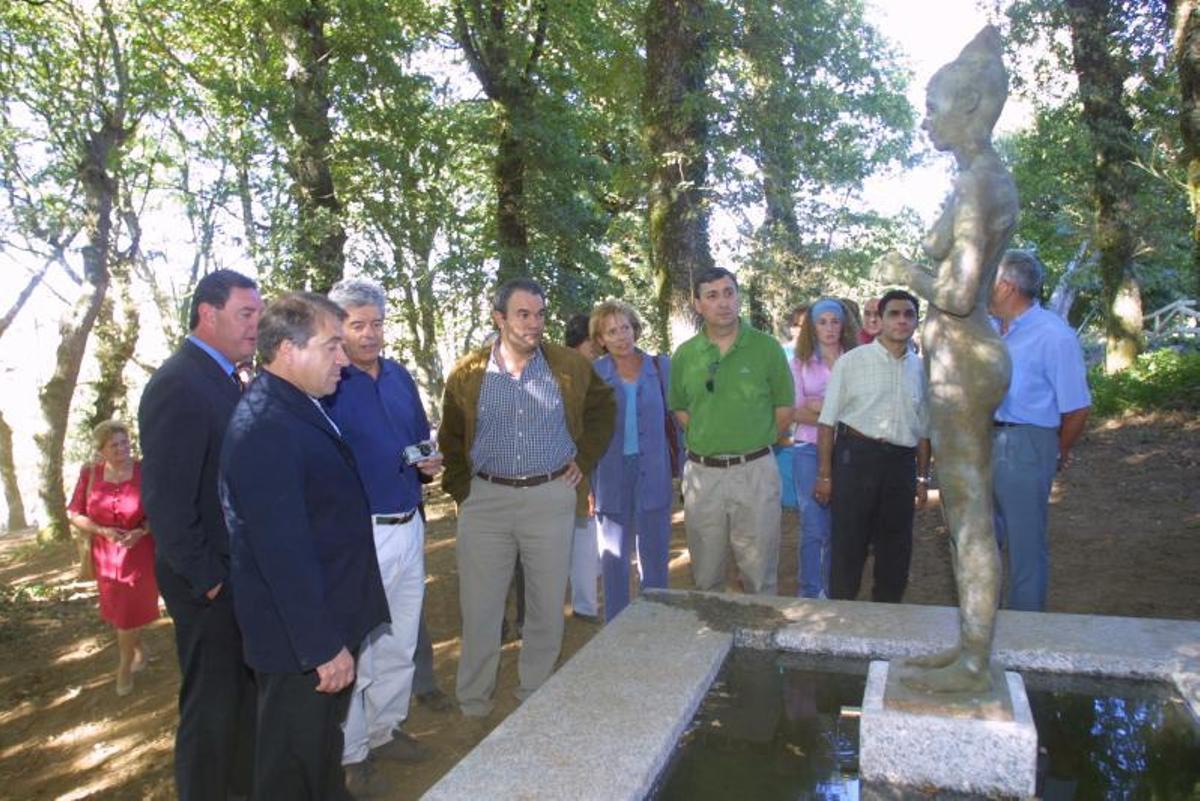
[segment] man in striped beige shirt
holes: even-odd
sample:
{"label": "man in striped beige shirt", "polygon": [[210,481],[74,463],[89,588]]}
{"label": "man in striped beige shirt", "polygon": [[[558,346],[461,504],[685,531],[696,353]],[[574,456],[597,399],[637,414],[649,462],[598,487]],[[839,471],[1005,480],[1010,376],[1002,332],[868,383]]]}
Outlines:
{"label": "man in striped beige shirt", "polygon": [[813,496],[822,504],[832,504],[830,598],[856,599],[868,550],[874,554],[873,601],[899,603],[906,587],[911,556],[914,496],[917,508],[925,504],[930,454],[925,377],[920,357],[909,347],[918,319],[919,301],[908,292],[893,289],[880,299],[881,331],[874,341],[845,353],[835,364],[828,383],[818,426],[818,476]]}

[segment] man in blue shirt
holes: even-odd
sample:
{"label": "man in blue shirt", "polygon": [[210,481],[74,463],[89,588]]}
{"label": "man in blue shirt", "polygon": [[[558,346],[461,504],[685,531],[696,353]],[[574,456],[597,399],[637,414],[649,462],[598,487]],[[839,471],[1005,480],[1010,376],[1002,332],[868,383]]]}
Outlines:
{"label": "man in blue shirt", "polygon": [[1044,267],[1033,253],[1012,249],[999,265],[989,307],[1012,360],[1012,377],[1009,389],[995,414],[993,451],[995,526],[1001,548],[1007,551],[1008,585],[1005,608],[1030,611],[1045,610],[1048,580],[1048,505],[1054,476],[1071,463],[1071,450],[1085,426],[1091,404],[1083,355],[1076,333],[1059,317],[1036,303],[1044,278]]}
{"label": "man in blue shirt", "polygon": [[405,367],[383,356],[385,294],[376,284],[359,280],[345,280],[335,285],[329,295],[348,315],[343,327],[344,344],[350,364],[344,368],[336,391],[322,402],[354,454],[370,504],[376,550],[392,622],[373,631],[364,643],[355,688],[346,722],[343,759],[350,788],[363,793],[373,782],[371,760],[416,761],[427,756],[425,749],[398,728],[407,716],[414,676],[414,657],[423,600],[424,578],[424,523],[418,507],[421,502],[421,475],[434,476],[441,468],[442,457],[436,453],[411,465],[404,459],[405,448],[430,440],[430,427],[415,383]]}

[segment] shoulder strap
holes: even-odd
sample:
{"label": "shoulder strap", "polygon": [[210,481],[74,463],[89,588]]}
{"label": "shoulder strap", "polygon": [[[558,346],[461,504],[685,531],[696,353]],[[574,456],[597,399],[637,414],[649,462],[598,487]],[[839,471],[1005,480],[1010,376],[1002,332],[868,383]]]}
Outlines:
{"label": "shoulder strap", "polygon": [[653,363],[660,387],[660,392],[663,398],[664,406],[664,410],[667,410],[667,405],[665,387],[665,382],[663,378],[663,374],[660,360],[664,354],[659,354],[651,358]]}
{"label": "shoulder strap", "polygon": [[102,465],[93,463],[90,468],[88,475],[88,479],[85,491],[84,506],[85,510],[91,495],[97,471],[103,469]]}

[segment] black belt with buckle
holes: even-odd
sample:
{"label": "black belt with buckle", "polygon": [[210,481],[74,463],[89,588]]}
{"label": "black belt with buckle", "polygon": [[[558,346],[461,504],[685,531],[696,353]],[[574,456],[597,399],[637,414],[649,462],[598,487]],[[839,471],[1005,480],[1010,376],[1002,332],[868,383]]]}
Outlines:
{"label": "black belt with buckle", "polygon": [[851,438],[870,443],[888,450],[899,451],[905,453],[913,452],[916,450],[915,446],[905,446],[896,444],[881,438],[872,437],[844,423],[839,423],[837,428],[838,434],[843,434]]}
{"label": "black belt with buckle", "polygon": [[507,477],[491,475],[481,471],[476,473],[478,477],[488,482],[504,486],[519,488],[528,488],[547,483],[564,475],[571,464],[567,463],[554,471],[549,473],[518,477]]}
{"label": "black belt with buckle", "polygon": [[373,523],[377,525],[401,525],[405,524],[411,520],[417,512],[415,508],[402,515],[376,515],[372,516]]}
{"label": "black belt with buckle", "polygon": [[997,428],[1001,428],[1016,427],[1024,424],[1019,423],[1006,421],[994,420],[992,425]]}
{"label": "black belt with buckle", "polygon": [[767,455],[772,452],[768,446],[762,449],[741,455],[726,457],[703,456],[688,452],[688,459],[709,467],[724,468],[751,462]]}

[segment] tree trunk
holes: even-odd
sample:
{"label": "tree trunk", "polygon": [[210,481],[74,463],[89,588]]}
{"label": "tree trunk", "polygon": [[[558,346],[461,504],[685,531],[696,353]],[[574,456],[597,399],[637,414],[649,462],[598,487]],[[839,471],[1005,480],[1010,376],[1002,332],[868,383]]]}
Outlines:
{"label": "tree trunk", "polygon": [[107,238],[109,231],[107,223],[96,230],[89,227],[89,239],[92,243],[83,250],[87,276],[82,295],[60,324],[60,340],[56,355],[56,367],[52,376],[39,393],[39,400],[46,423],[46,430],[36,435],[35,440],[41,455],[40,494],[47,517],[46,537],[55,540],[66,540],[69,536],[64,487],[64,446],[71,404],[88,338],[93,327],[107,290],[108,280],[105,251],[98,251],[95,243]]}
{"label": "tree trunk", "polygon": [[547,34],[549,5],[547,0],[535,0],[524,13],[515,13],[504,0],[493,0],[485,5],[481,0],[456,0],[453,6],[454,37],[488,98],[496,104],[498,116],[497,153],[493,171],[496,193],[496,216],[499,265],[497,280],[501,282],[528,273],[528,206],[525,183],[530,155],[528,132],[534,130],[536,111],[533,100],[538,90],[535,82]]}
{"label": "tree trunk", "polygon": [[707,0],[649,0],[645,20],[647,73],[643,100],[644,136],[651,164],[649,180],[648,215],[650,257],[659,313],[659,337],[667,348],[694,330],[691,304],[694,275],[713,265],[708,239],[708,208],[705,196],[708,123],[706,85],[709,62]]}
{"label": "tree trunk", "polygon": [[0,412],[0,480],[2,480],[7,510],[6,530],[14,531],[26,528],[27,522],[19,485],[13,452],[12,431]]}
{"label": "tree trunk", "polygon": [[127,411],[127,388],[124,376],[124,369],[134,355],[139,333],[139,318],[130,291],[129,282],[116,275],[122,309],[121,320],[115,319],[112,296],[105,298],[96,327],[97,346],[94,355],[99,367],[92,410],[84,424],[89,431],[103,421],[125,416]]}
{"label": "tree trunk", "polygon": [[501,106],[499,136],[494,174],[497,197],[496,216],[499,257],[498,282],[525,275],[528,271],[528,228],[525,189],[525,177],[527,166],[526,142],[521,130],[528,109],[521,109],[525,104],[514,98],[508,98],[506,104]]}
{"label": "tree trunk", "polygon": [[292,193],[298,209],[298,229],[294,264],[288,271],[287,281],[293,288],[305,287],[317,292],[326,292],[343,276],[346,235],[341,219],[342,206],[336,195],[328,152],[333,138],[330,114],[331,103],[328,85],[328,67],[332,54],[323,31],[329,12],[320,0],[296,4],[294,11],[275,24],[288,55],[289,73],[287,77],[293,91],[290,120],[293,137],[288,146],[288,170],[293,180]]}
{"label": "tree trunk", "polygon": [[109,263],[112,241],[112,216],[117,188],[107,169],[115,162],[119,164],[120,148],[130,133],[123,125],[123,118],[119,111],[106,117],[98,130],[89,134],[79,165],[79,177],[85,200],[84,229],[89,243],[83,248],[84,276],[81,296],[60,324],[60,341],[57,349],[55,371],[39,394],[39,400],[46,422],[46,430],[34,437],[41,454],[40,492],[47,518],[46,536],[55,540],[66,540],[69,536],[63,480],[63,452],[71,404],[87,342],[105,298],[110,280]]}
{"label": "tree trunk", "polygon": [[1131,204],[1136,190],[1133,166],[1136,155],[1133,145],[1133,122],[1123,102],[1123,87],[1129,72],[1129,65],[1115,58],[1110,47],[1116,22],[1109,0],[1068,0],[1067,5],[1075,70],[1083,106],[1083,120],[1089,132],[1095,154],[1092,192],[1095,206],[1095,245],[1098,251],[1105,306],[1106,372],[1112,373],[1130,366],[1142,348],[1142,303],[1132,261],[1135,246]]}
{"label": "tree trunk", "polygon": [[408,346],[411,353],[417,381],[424,389],[431,402],[428,409],[431,424],[435,427],[439,424],[440,402],[444,388],[442,364],[438,353],[436,324],[438,303],[434,292],[432,271],[427,268],[432,247],[432,238],[425,238],[413,254],[416,263],[423,265],[412,274],[406,268],[398,249],[394,249],[394,270],[403,297],[402,316],[408,335]]}
{"label": "tree trunk", "polygon": [[1200,297],[1200,8],[1196,0],[1179,0],[1174,15],[1174,53],[1178,70],[1181,96],[1180,119],[1183,146],[1181,157],[1186,168],[1188,197],[1193,219],[1193,239],[1192,264],[1193,294]]}

